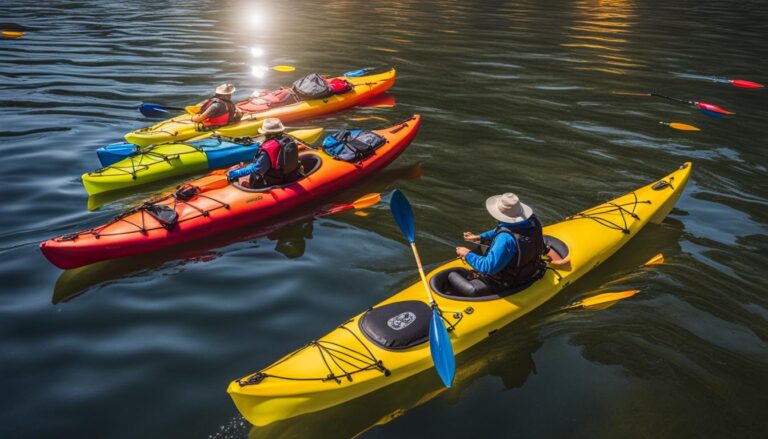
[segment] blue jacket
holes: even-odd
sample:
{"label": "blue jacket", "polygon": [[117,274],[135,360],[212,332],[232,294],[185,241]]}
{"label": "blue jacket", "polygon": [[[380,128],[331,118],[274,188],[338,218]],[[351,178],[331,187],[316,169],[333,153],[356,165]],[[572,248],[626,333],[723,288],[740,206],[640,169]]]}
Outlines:
{"label": "blue jacket", "polygon": [[259,150],[255,157],[254,162],[248,165],[228,172],[227,175],[232,180],[253,174],[258,174],[264,176],[271,168],[271,164],[269,155],[266,152]]}
{"label": "blue jacket", "polygon": [[[500,233],[493,241],[484,256],[472,252],[468,253],[465,257],[466,262],[476,271],[485,274],[493,275],[499,272],[517,256],[518,251],[518,247],[515,237],[508,233]],[[527,220],[522,222],[513,223],[499,222],[498,227],[506,227],[513,231],[517,228],[526,227],[530,227],[531,223]],[[491,239],[496,229],[492,229],[485,232],[480,235],[481,239],[486,240]]]}

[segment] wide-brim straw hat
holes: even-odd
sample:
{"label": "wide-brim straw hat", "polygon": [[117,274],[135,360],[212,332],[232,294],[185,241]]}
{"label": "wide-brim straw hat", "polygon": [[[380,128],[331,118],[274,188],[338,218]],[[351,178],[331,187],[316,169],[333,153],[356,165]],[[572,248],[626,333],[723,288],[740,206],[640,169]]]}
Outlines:
{"label": "wide-brim straw hat", "polygon": [[525,221],[533,215],[533,209],[519,200],[518,196],[513,193],[506,193],[489,197],[486,201],[486,208],[491,215],[496,219],[503,222],[514,223]]}
{"label": "wide-brim straw hat", "polygon": [[236,90],[236,87],[232,84],[228,83],[226,84],[222,84],[218,86],[215,90],[215,93],[221,95],[229,95],[233,94]]}
{"label": "wide-brim straw hat", "polygon": [[276,133],[281,133],[286,129],[280,119],[276,118],[268,118],[264,120],[264,121],[261,127],[258,129],[259,133],[263,134]]}

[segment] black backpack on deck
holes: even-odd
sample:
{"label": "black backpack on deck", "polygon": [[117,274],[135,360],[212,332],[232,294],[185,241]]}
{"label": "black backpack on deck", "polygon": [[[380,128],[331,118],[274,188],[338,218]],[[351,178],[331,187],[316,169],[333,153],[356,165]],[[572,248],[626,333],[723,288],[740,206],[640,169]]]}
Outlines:
{"label": "black backpack on deck", "polygon": [[306,99],[321,99],[333,95],[333,91],[328,85],[326,81],[319,74],[310,74],[294,82],[292,87],[295,93]]}
{"label": "black backpack on deck", "polygon": [[371,131],[359,130],[345,130],[338,131],[326,138],[323,144],[324,150],[339,160],[350,162],[355,162],[360,161],[371,155],[377,148],[386,143],[386,139]]}

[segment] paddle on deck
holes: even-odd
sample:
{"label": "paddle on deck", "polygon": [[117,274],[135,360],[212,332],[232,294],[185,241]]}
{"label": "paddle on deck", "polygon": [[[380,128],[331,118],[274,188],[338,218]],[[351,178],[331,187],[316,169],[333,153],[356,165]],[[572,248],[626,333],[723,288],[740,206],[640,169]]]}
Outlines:
{"label": "paddle on deck", "polygon": [[419,273],[427,294],[429,302],[433,311],[429,330],[430,352],[437,372],[446,387],[451,387],[455,374],[455,360],[449,335],[439,309],[434,299],[430,288],[426,280],[423,268],[415,243],[415,227],[414,218],[411,206],[407,199],[399,190],[395,190],[390,201],[391,212],[397,224],[409,242],[417,263]]}

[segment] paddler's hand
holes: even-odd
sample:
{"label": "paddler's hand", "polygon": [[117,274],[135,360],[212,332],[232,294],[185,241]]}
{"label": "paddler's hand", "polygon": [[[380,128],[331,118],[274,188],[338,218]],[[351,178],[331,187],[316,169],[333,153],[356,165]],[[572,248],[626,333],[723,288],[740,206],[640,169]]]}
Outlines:
{"label": "paddler's hand", "polygon": [[468,248],[464,247],[456,247],[456,253],[458,257],[463,258],[469,253],[470,253],[470,250]]}
{"label": "paddler's hand", "polygon": [[464,232],[463,235],[464,240],[470,242],[475,243],[479,243],[481,239],[479,235],[474,234],[470,232]]}
{"label": "paddler's hand", "polygon": [[195,114],[197,115],[192,115],[191,120],[196,123],[200,123],[205,119],[202,114]]}

